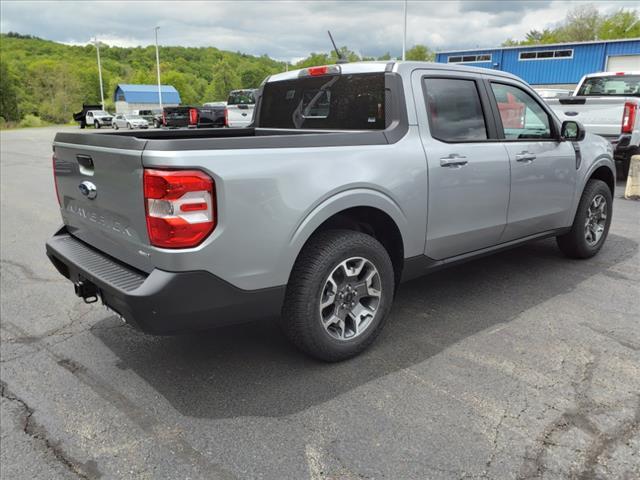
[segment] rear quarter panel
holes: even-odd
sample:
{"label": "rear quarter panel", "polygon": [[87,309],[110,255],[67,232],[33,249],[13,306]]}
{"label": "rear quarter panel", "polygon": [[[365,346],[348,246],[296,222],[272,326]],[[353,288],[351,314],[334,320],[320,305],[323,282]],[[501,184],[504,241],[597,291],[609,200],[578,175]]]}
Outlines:
{"label": "rear quarter panel", "polygon": [[410,126],[407,135],[397,143],[388,145],[288,148],[169,152],[145,150],[143,154],[144,167],[174,167],[203,169],[215,179],[218,210],[218,226],[210,237],[199,247],[177,251],[148,247],[144,252],[157,268],[172,271],[206,270],[240,288],[249,290],[286,285],[294,262],[304,244],[319,225],[335,213],[351,207],[370,206],[384,211],[397,223],[403,237],[405,258],[423,253],[426,224],[427,181],[424,155],[415,126]]}

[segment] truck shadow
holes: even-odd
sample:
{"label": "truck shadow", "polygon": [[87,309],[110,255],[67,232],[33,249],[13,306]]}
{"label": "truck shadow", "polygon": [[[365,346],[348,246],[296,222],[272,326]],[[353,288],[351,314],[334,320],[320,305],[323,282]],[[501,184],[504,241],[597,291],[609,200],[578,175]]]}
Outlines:
{"label": "truck shadow", "polygon": [[633,256],[639,245],[628,238],[610,234],[605,247],[598,257],[587,261],[573,261],[562,257],[553,240],[545,240],[438,272],[402,285],[386,327],[372,348],[357,358],[338,364],[327,364],[312,360],[291,347],[274,323],[269,321],[228,327],[196,334],[171,337],[154,337],[126,328],[105,328],[118,322],[112,317],[102,320],[91,332],[119,357],[118,367],[132,370],[150,385],[181,413],[188,416],[210,418],[229,418],[241,416],[286,416],[332,399],[365,383],[426,360],[458,342],[495,325],[512,321],[521,313],[556,296],[565,294],[587,279]]}

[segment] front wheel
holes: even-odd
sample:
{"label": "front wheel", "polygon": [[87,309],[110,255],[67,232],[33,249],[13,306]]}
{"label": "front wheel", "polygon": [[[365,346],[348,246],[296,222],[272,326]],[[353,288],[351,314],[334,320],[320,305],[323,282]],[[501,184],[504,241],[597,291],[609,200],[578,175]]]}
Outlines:
{"label": "front wheel", "polygon": [[591,257],[597,254],[602,247],[608,234],[612,216],[612,194],[607,184],[600,180],[592,179],[587,182],[579,203],[571,230],[566,234],[556,237],[557,243],[561,251],[569,257],[582,259]]}
{"label": "front wheel", "polygon": [[94,128],[96,129],[100,129],[101,127],[100,123],[97,121],[95,121],[94,124]]}
{"label": "front wheel", "polygon": [[389,255],[383,246],[374,238],[364,233],[347,230],[332,230],[316,234],[304,248],[295,263],[287,289],[282,313],[281,326],[285,334],[299,349],[312,356],[325,361],[340,361],[357,355],[369,346],[381,331],[392,304],[394,292],[394,271]]}
{"label": "front wheel", "polygon": [[133,128],[131,124],[129,123],[128,122],[127,127],[128,129],[132,130]]}
{"label": "front wheel", "polygon": [[113,124],[113,128],[114,130],[118,130],[118,126],[117,123],[114,122]]}

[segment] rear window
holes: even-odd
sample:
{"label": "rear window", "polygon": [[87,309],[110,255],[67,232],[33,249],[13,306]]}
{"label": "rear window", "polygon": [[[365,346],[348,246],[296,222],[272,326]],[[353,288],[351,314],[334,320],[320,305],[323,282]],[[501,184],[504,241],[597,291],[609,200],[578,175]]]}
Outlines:
{"label": "rear window", "polygon": [[260,113],[259,126],[267,128],[308,129],[353,130],[385,129],[385,83],[384,74],[375,73],[373,74],[363,74],[308,77],[291,80],[267,83],[264,88]]}
{"label": "rear window", "polygon": [[230,93],[228,98],[227,105],[242,105],[255,104],[255,96],[253,90],[248,90],[244,91],[235,91]]}
{"label": "rear window", "polygon": [[578,96],[640,96],[640,75],[612,75],[608,76],[587,78],[581,86],[578,92]]}

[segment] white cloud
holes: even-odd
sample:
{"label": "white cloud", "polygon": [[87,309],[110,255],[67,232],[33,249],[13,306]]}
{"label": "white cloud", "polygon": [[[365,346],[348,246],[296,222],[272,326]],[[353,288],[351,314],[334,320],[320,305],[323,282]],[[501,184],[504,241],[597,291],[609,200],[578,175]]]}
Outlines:
{"label": "white cloud", "polygon": [[[153,26],[160,25],[160,43],[166,45],[207,46],[259,55],[266,54],[279,59],[301,58],[313,51],[328,51],[331,47],[325,30],[330,29],[339,45],[346,45],[364,55],[379,55],[387,51],[399,56],[402,43],[403,1],[263,1],[231,2],[69,1],[43,2],[3,0],[0,4],[1,13],[0,32],[16,31],[66,43],[85,44],[96,34],[103,43],[122,46],[150,45],[153,41]],[[530,30],[553,26],[563,19],[569,9],[588,2],[569,2],[557,0],[541,1],[447,1],[408,1],[408,44],[423,43],[437,50],[474,47],[497,46],[508,38],[522,38]],[[610,1],[595,4],[600,10],[609,12],[621,8],[637,8],[637,1]]]}

